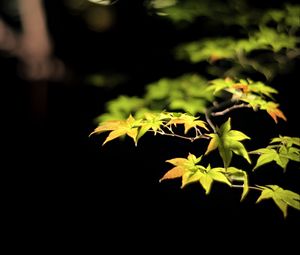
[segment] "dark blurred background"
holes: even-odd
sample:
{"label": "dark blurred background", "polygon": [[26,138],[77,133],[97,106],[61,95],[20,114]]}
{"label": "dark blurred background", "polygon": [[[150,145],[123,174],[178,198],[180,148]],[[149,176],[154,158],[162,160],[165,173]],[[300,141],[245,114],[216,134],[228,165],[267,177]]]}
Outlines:
{"label": "dark blurred background", "polygon": [[[20,58],[3,51],[0,58],[1,84],[4,117],[1,125],[6,129],[2,133],[5,165],[1,168],[9,175],[2,180],[8,183],[3,193],[10,205],[8,210],[20,229],[20,235],[25,235],[29,229],[38,233],[54,231],[55,239],[61,242],[69,235],[84,239],[84,232],[91,241],[102,235],[113,239],[118,237],[148,235],[144,240],[145,244],[150,241],[155,246],[164,243],[169,236],[193,235],[196,239],[220,234],[226,237],[226,233],[235,233],[234,238],[242,240],[239,235],[254,230],[261,234],[269,229],[279,229],[286,234],[299,230],[299,212],[290,208],[288,218],[283,220],[282,214],[272,201],[266,201],[256,205],[257,194],[253,190],[244,201],[240,202],[240,191],[232,190],[221,184],[213,185],[211,194],[206,196],[200,185],[191,185],[181,190],[179,181],[157,182],[170,166],[164,161],[173,157],[185,157],[189,151],[196,154],[199,146],[203,150],[207,145],[192,145],[166,137],[145,136],[136,148],[131,140],[113,141],[102,147],[104,135],[88,137],[97,124],[93,120],[105,110],[105,103],[121,94],[142,95],[146,84],[157,80],[162,77],[176,77],[189,70],[190,66],[174,60],[170,49],[180,42],[192,38],[197,26],[193,30],[181,32],[173,26],[171,22],[150,14],[142,1],[128,1],[120,0],[110,6],[98,6],[89,13],[68,1],[46,0],[44,4],[47,20],[47,28],[53,44],[53,55],[60,61],[63,74],[57,78],[55,72],[45,79],[31,79],[22,73]],[[278,99],[289,121],[275,125],[269,117],[259,113],[257,119],[240,118],[235,124],[249,136],[268,142],[270,138],[280,133],[292,136],[299,136],[298,112],[299,61],[293,71],[274,80],[274,84],[281,84]],[[278,169],[269,172],[275,182],[283,183],[292,190],[299,192],[299,166],[283,174]],[[88,82],[88,77],[96,73],[105,73],[111,76],[121,74],[124,78],[120,84],[112,86],[95,86]],[[14,30],[19,31],[20,25],[17,17],[8,12],[7,1],[1,1],[1,16]],[[270,180],[258,172],[258,183]],[[233,113],[232,119],[243,116],[238,113]],[[103,17],[100,21],[94,18],[100,13]]]}

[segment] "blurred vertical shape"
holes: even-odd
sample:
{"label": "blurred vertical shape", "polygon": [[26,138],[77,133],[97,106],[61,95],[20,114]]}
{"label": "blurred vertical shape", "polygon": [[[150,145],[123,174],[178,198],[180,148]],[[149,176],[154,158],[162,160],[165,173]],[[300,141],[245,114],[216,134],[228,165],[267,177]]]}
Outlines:
{"label": "blurred vertical shape", "polygon": [[65,67],[61,60],[57,59],[53,53],[53,43],[49,34],[47,23],[46,10],[44,9],[43,0],[16,0],[14,2],[15,10],[18,15],[20,23],[20,31],[17,30],[4,20],[0,19],[0,50],[5,53],[13,57],[17,58],[17,73],[23,80],[28,81],[30,97],[30,116],[39,121],[45,118],[47,106],[47,99],[48,81],[59,81],[64,77],[65,71]]}
{"label": "blurred vertical shape", "polygon": [[46,21],[45,11],[41,0],[18,0],[19,6],[20,18],[22,27],[22,31],[16,51],[17,56],[21,59],[20,73],[27,79],[32,80],[45,80],[61,78],[63,74],[63,65],[59,60],[52,56],[52,51],[53,49],[51,40],[48,31]]}

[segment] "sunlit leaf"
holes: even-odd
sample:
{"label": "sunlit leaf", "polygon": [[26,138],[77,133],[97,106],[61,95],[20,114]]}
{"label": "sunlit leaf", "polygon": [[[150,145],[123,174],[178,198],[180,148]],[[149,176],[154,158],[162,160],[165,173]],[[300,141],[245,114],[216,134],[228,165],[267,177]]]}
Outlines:
{"label": "sunlit leaf", "polygon": [[185,134],[192,128],[200,127],[205,129],[208,130],[208,129],[206,126],[206,122],[199,120],[198,121],[196,117],[185,114],[182,114],[178,117],[173,118],[166,124],[169,125],[184,124],[184,132]]}
{"label": "sunlit leaf", "polygon": [[277,197],[274,193],[273,197],[272,197],[276,205],[279,207],[282,212],[285,218],[286,216],[287,218],[287,210],[288,206],[286,202],[284,201],[279,197]]}
{"label": "sunlit leaf", "polygon": [[272,138],[269,146],[265,148],[261,148],[250,152],[253,154],[258,154],[260,155],[254,168],[252,169],[254,170],[259,167],[270,162],[275,161],[277,165],[279,165],[285,172],[289,160],[294,160],[292,161],[300,162],[300,150],[296,147],[292,147],[297,144],[299,138],[295,137],[291,138],[293,137],[283,136],[285,137],[279,136],[281,137]]}
{"label": "sunlit leaf", "polygon": [[182,177],[186,170],[186,169],[181,166],[177,166],[173,168],[166,173],[160,180],[161,181],[167,179],[172,179],[180,177]]}
{"label": "sunlit leaf", "polygon": [[198,182],[200,179],[204,174],[202,171],[198,170],[197,171],[193,171],[185,172],[183,176],[182,177],[182,183],[181,188],[182,188],[191,183]]}
{"label": "sunlit leaf", "polygon": [[216,181],[224,183],[230,186],[232,185],[225,174],[224,168],[211,168],[209,164],[208,167],[204,170],[200,176],[199,174],[199,179],[200,183],[204,189],[206,194],[209,194],[213,181]]}
{"label": "sunlit leaf", "polygon": [[261,82],[254,82],[249,85],[249,91],[256,93],[260,95],[265,95],[271,98],[272,98],[272,94],[277,94],[278,92],[277,90],[269,86],[268,86]]}
{"label": "sunlit leaf", "polygon": [[300,210],[300,195],[292,191],[288,190],[283,190],[281,191],[282,197],[287,204],[292,207],[296,209]]}
{"label": "sunlit leaf", "polygon": [[225,168],[229,167],[232,157],[232,152],[246,159],[250,164],[251,162],[248,153],[244,146],[240,141],[251,138],[239,131],[235,130],[231,130],[231,119],[229,118],[218,130],[218,134],[208,134],[212,138],[205,153],[206,154],[217,148],[222,159],[224,164]]}
{"label": "sunlit leaf", "polygon": [[140,128],[138,132],[137,140],[141,138],[146,132],[150,130],[154,131],[154,135],[160,129],[163,124],[163,120],[161,118],[162,115],[159,113],[151,113],[149,112],[144,114],[144,118],[142,122],[140,124]]}
{"label": "sunlit leaf", "polygon": [[191,183],[199,182],[204,189],[206,194],[209,194],[213,181],[221,182],[231,186],[231,183],[227,176],[225,169],[220,167],[212,168],[209,164],[206,168],[198,163],[201,161],[202,156],[197,158],[194,154],[189,153],[188,158],[175,158],[165,161],[171,163],[174,167],[167,172],[160,180],[161,181],[167,179],[173,179],[182,177],[182,183],[181,188],[182,188]]}
{"label": "sunlit leaf", "polygon": [[107,131],[111,131],[105,140],[102,145],[112,140],[124,135],[130,136],[134,141],[136,145],[137,142],[138,128],[140,121],[135,120],[131,115],[125,120],[107,121],[108,122],[101,123],[90,135],[100,133]]}
{"label": "sunlit leaf", "polygon": [[238,141],[242,141],[246,139],[250,139],[250,137],[239,131],[235,130],[231,130],[227,133],[227,137],[229,137],[231,139]]}
{"label": "sunlit leaf", "polygon": [[206,89],[209,91],[213,91],[214,94],[216,94],[220,91],[227,89],[225,88],[230,88],[233,84],[234,86],[234,81],[232,79],[228,78],[224,79],[217,79],[210,81],[210,86]]}
{"label": "sunlit leaf", "polygon": [[281,136],[274,138],[271,140],[271,143],[279,143],[277,142],[284,144],[285,144],[289,147],[293,145],[295,145],[300,146],[300,138],[298,137]]}
{"label": "sunlit leaf", "polygon": [[282,212],[284,217],[287,217],[287,210],[288,206],[290,206],[298,210],[300,210],[300,195],[296,193],[289,190],[285,190],[280,187],[276,185],[269,185],[265,186],[257,186],[262,189],[261,195],[259,197],[256,202],[257,203],[265,199],[269,199],[272,198],[275,203],[279,208]]}
{"label": "sunlit leaf", "polygon": [[261,150],[263,149],[253,151],[250,153],[259,153],[260,155],[255,166],[254,165],[253,171],[259,167],[270,162],[274,160],[279,159],[279,157],[276,151],[277,150],[271,149],[266,149],[268,148]]}
{"label": "sunlit leaf", "polygon": [[216,181],[225,183],[229,185],[230,187],[231,185],[231,184],[227,177],[225,173],[225,169],[220,167],[216,167],[218,168],[212,168],[207,171],[207,174],[212,177],[212,179]]}
{"label": "sunlit leaf", "polygon": [[209,194],[210,190],[211,190],[211,186],[213,182],[213,178],[209,175],[207,174],[203,174],[205,175],[201,175],[200,180],[199,180],[201,184],[204,189],[206,194]]}

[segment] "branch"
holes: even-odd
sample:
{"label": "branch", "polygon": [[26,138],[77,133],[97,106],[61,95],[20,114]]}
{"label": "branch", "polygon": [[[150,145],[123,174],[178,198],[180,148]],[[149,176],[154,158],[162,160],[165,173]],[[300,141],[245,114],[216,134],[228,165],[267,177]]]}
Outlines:
{"label": "branch", "polygon": [[213,104],[215,105],[210,108],[209,107],[205,113],[205,117],[207,122],[212,129],[213,129],[214,133],[217,133],[216,127],[215,126],[210,118],[210,116],[213,116],[213,112],[221,109],[225,107],[234,103],[232,99],[225,101],[219,104]]}
{"label": "branch", "polygon": [[214,124],[213,124],[210,118],[211,112],[212,114],[213,107],[209,109],[205,112],[205,117],[207,122],[212,129],[213,129],[214,133],[218,132],[216,130],[216,128]]}
{"label": "branch", "polygon": [[219,116],[224,115],[229,112],[235,109],[242,108],[251,108],[251,106],[246,104],[236,104],[238,105],[234,105],[222,111],[216,112],[212,112],[211,115],[214,116]]}

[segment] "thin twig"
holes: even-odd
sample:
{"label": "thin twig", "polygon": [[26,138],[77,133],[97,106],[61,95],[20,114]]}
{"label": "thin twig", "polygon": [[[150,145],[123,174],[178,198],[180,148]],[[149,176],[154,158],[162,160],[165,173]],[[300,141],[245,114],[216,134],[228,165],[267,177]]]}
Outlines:
{"label": "thin twig", "polygon": [[214,133],[217,133],[217,130],[215,126],[210,118],[210,116],[213,116],[213,112],[223,108],[233,103],[233,102],[230,98],[230,100],[225,101],[219,104],[215,104],[205,112],[205,117],[207,122],[212,129],[213,129]]}
{"label": "thin twig", "polygon": [[219,116],[224,115],[229,112],[235,109],[242,108],[251,108],[251,106],[246,104],[236,104],[238,105],[234,105],[222,111],[216,112],[212,112],[211,115],[214,116]]}
{"label": "thin twig", "polygon": [[212,129],[213,129],[214,133],[218,132],[217,131],[215,126],[212,121],[211,122],[210,116],[212,112],[212,109],[215,107],[213,107],[209,109],[205,112],[205,117],[207,122]]}
{"label": "thin twig", "polygon": [[206,135],[198,135],[194,137],[183,136],[178,134],[172,133],[168,133],[161,131],[157,131],[156,133],[167,136],[170,136],[179,138],[188,140],[192,142],[198,139],[210,139],[210,137]]}

